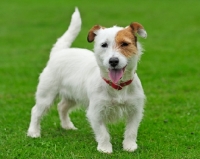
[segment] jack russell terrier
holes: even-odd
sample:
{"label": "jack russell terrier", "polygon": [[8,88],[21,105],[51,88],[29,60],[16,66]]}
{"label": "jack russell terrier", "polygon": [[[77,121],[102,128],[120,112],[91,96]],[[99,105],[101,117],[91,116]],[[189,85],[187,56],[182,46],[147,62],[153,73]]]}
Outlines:
{"label": "jack russell terrier", "polygon": [[137,34],[146,39],[147,34],[142,25],[136,22],[131,23],[128,27],[122,27],[114,26],[110,28],[106,28],[99,25],[93,26],[89,32],[87,38],[88,42],[94,42],[94,52],[80,48],[69,48],[80,31],[81,27],[81,21],[80,14],[77,8],[76,9],[72,16],[68,30],[59,38],[53,47],[50,54],[50,58],[47,65],[44,69],[40,76],[36,94],[36,103],[31,112],[31,120],[27,135],[34,138],[40,137],[40,122],[41,118],[45,112],[52,104],[57,94],[62,98],[58,106],[58,110],[62,128],[67,129],[77,129],[69,118],[69,110],[78,104],[82,105],[86,107],[87,117],[95,134],[95,138],[98,144],[97,149],[98,151],[106,153],[112,153],[112,145],[110,141],[110,136],[106,127],[106,122],[113,122],[123,117],[126,119],[126,126],[124,135],[123,146],[123,150],[132,152],[137,149],[136,139],[139,125],[143,116],[143,109],[145,101],[145,97],[140,80],[136,73],[137,65],[143,50],[140,44],[137,40]]}

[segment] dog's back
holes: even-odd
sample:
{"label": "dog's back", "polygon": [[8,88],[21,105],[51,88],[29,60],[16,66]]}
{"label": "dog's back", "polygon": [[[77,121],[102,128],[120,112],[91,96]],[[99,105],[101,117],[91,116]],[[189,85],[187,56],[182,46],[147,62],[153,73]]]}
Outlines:
{"label": "dog's back", "polygon": [[[58,93],[61,97],[68,98],[84,105],[88,106],[88,97],[90,93],[91,83],[96,83],[96,84],[100,83],[97,80],[101,81],[99,68],[96,62],[94,55],[94,53],[86,49],[72,48],[67,48],[69,49],[64,49],[55,53],[52,58],[51,57],[45,69],[48,73],[43,72],[41,76],[46,76],[46,74],[55,80],[55,85],[58,89]],[[91,89],[92,90],[95,88]]]}

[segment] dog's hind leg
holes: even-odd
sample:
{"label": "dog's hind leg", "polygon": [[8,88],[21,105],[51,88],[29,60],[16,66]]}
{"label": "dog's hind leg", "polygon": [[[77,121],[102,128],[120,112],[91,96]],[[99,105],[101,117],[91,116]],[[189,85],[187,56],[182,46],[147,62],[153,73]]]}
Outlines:
{"label": "dog's hind leg", "polygon": [[40,137],[40,121],[43,115],[48,109],[51,105],[55,98],[58,93],[58,87],[53,77],[49,74],[48,70],[44,70],[40,77],[40,81],[37,88],[36,97],[36,103],[31,112],[31,120],[28,131],[27,135],[34,138],[39,137]]}
{"label": "dog's hind leg", "polygon": [[61,122],[61,124],[62,128],[67,130],[70,129],[76,130],[77,129],[71,121],[69,115],[69,109],[72,108],[75,104],[75,102],[62,98],[61,102],[58,105],[58,111]]}

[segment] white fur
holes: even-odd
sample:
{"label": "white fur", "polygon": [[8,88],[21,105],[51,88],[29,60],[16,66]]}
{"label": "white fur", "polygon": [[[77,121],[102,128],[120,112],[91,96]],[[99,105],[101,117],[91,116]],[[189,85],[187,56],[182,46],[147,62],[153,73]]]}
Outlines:
{"label": "white fur", "polygon": [[[81,19],[78,9],[76,9],[73,15],[69,28],[57,42],[52,49],[50,58],[47,65],[44,69],[40,76],[36,94],[36,103],[31,112],[31,120],[27,135],[31,137],[40,137],[40,121],[42,116],[51,105],[57,95],[60,95],[61,101],[58,105],[58,109],[61,122],[61,126],[65,129],[76,129],[69,117],[68,112],[70,108],[74,107],[77,103],[85,106],[87,110],[87,116],[95,135],[96,140],[98,144],[97,149],[102,152],[107,153],[112,153],[112,146],[110,142],[110,136],[106,127],[106,122],[112,122],[124,116],[126,117],[126,129],[124,135],[123,148],[127,151],[133,151],[137,149],[136,141],[138,128],[143,115],[143,108],[145,97],[140,80],[135,72],[137,67],[137,63],[142,53],[142,49],[139,43],[137,44],[138,48],[137,55],[134,55],[130,60],[116,50],[111,46],[115,45],[114,38],[117,32],[123,28],[114,26],[114,27],[106,29],[101,29],[96,32],[97,36],[95,38],[94,53],[85,49],[73,48],[69,48],[71,44],[78,34],[81,27]],[[122,80],[127,80],[133,78],[133,82],[119,91],[112,88],[101,78],[104,77],[108,79],[108,68],[110,67],[108,63],[110,57],[118,57],[120,61],[117,67],[121,68],[127,65],[126,69],[126,73]],[[100,45],[106,41],[108,43],[108,47],[103,49]]]}

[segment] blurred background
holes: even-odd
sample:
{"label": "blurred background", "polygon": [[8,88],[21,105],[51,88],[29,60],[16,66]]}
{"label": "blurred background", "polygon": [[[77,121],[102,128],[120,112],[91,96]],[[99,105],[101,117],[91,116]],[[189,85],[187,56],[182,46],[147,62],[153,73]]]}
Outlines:
{"label": "blurred background", "polygon": [[[78,7],[82,18],[82,30],[72,46],[77,47],[86,48],[92,50],[94,45],[87,42],[87,34],[92,25],[99,24],[106,27],[110,27],[114,25],[126,26],[135,21],[141,23],[147,31],[148,35],[147,39],[138,38],[143,45],[146,51],[145,51],[139,64],[137,72],[141,80],[147,97],[147,101],[145,109],[144,118],[139,131],[138,143],[141,147],[137,150],[134,157],[151,158],[198,158],[200,149],[200,123],[200,110],[199,106],[200,100],[200,86],[199,82],[200,76],[200,49],[199,45],[200,39],[200,1],[196,0],[152,1],[148,0],[106,1],[58,0],[60,1],[50,0],[35,1],[19,0],[2,0],[0,3],[0,150],[2,153],[2,157],[19,158],[42,154],[44,149],[49,148],[49,153],[56,158],[58,157],[52,148],[51,143],[39,140],[34,141],[25,137],[28,126],[30,117],[30,111],[34,103],[34,95],[38,81],[38,77],[48,60],[49,56],[49,51],[55,42],[65,31],[69,25],[71,16],[76,6]],[[59,121],[55,106],[44,120],[43,125],[47,139],[49,134],[59,133],[54,128],[55,126],[61,135],[66,133],[59,129]],[[85,117],[84,111],[79,111],[72,114],[72,119],[80,129],[83,123],[86,128],[81,131],[86,133],[90,136],[91,132]],[[124,128],[120,122],[117,126],[111,126],[111,131],[118,136],[122,136],[123,131],[117,131]],[[88,152],[89,157],[93,155],[91,151],[96,148],[94,141]],[[124,155],[119,145],[116,149],[116,155]],[[39,147],[34,149],[36,149],[37,154],[33,153],[31,147],[35,144]],[[57,152],[61,153],[68,153],[67,148]],[[75,136],[71,133],[72,137],[82,140],[80,136]],[[77,148],[71,147],[71,151],[76,152]],[[121,141],[120,137],[117,141],[117,146]],[[126,154],[128,159],[131,154]],[[84,154],[80,149],[79,153]],[[57,140],[63,140],[62,137]],[[44,142],[43,146],[40,142]],[[47,128],[52,127],[52,130]]]}

